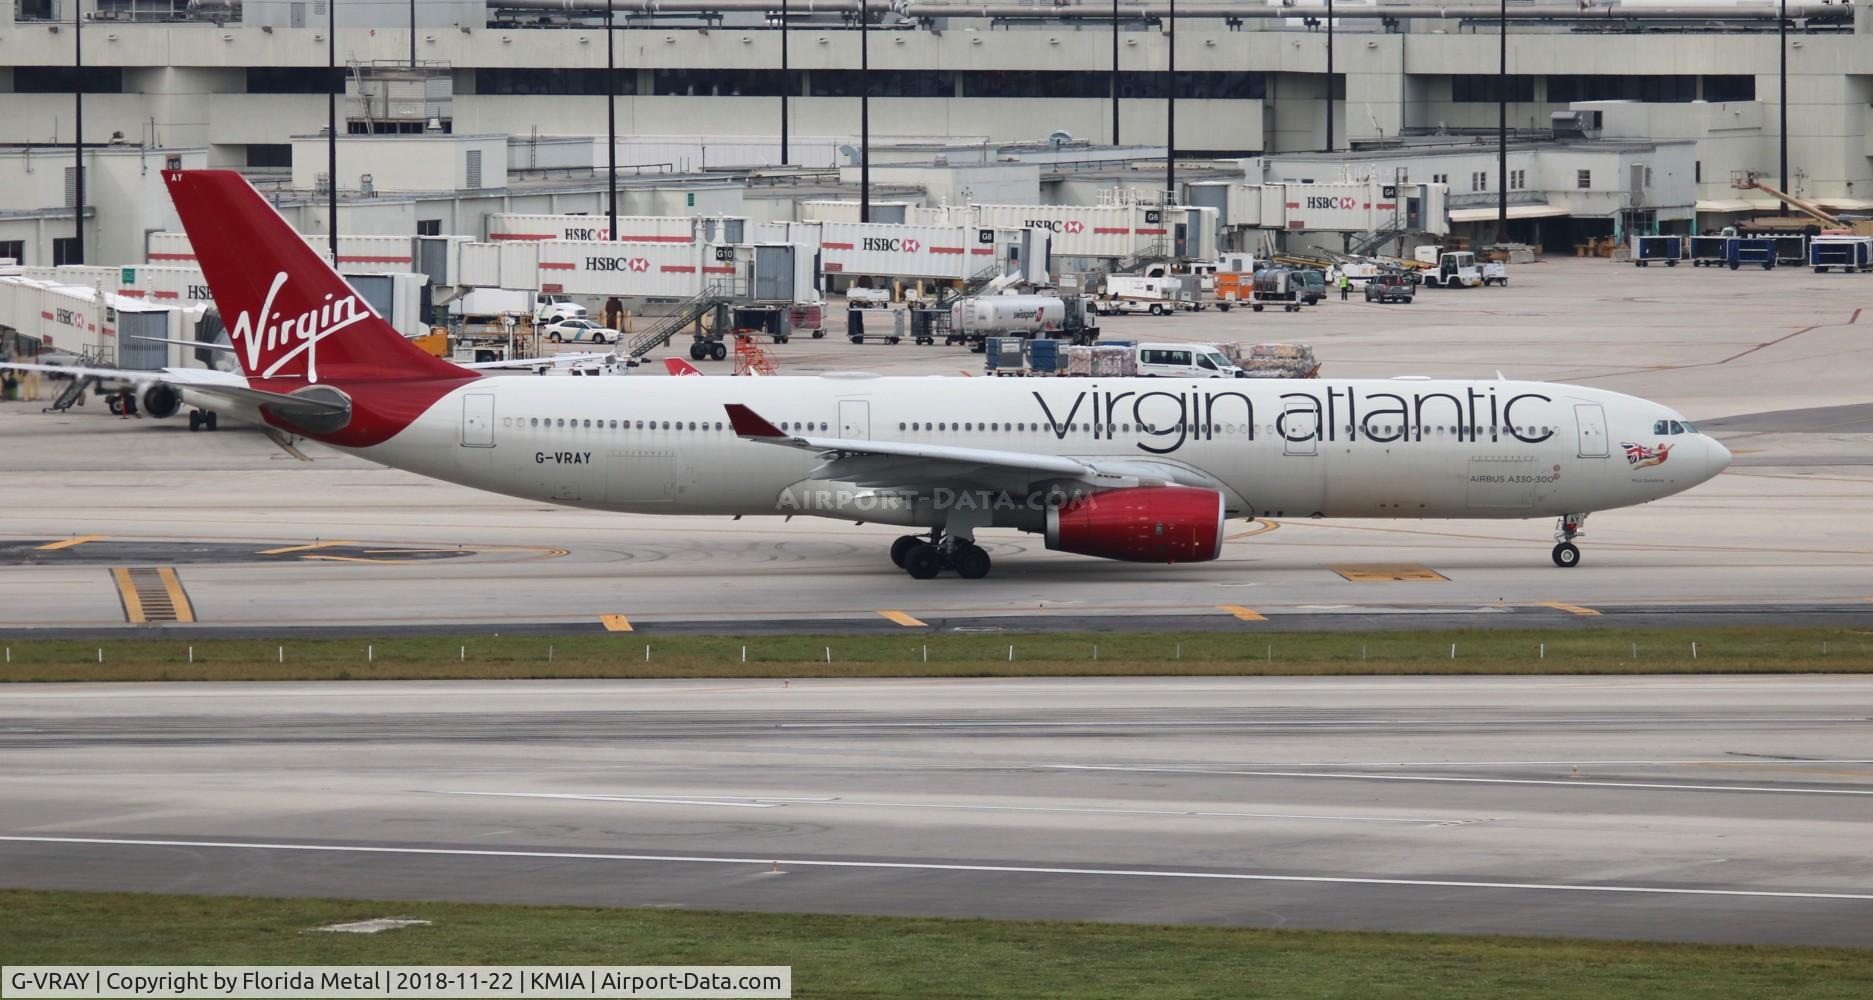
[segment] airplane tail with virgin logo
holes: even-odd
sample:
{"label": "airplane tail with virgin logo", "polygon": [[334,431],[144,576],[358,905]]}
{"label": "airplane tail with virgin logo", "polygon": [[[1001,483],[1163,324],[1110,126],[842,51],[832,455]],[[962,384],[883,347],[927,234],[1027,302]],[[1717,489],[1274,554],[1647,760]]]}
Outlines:
{"label": "airplane tail with virgin logo", "polygon": [[164,178],[244,373],[254,386],[285,392],[298,385],[464,378],[465,371],[414,346],[385,320],[236,172],[220,170],[167,170]]}

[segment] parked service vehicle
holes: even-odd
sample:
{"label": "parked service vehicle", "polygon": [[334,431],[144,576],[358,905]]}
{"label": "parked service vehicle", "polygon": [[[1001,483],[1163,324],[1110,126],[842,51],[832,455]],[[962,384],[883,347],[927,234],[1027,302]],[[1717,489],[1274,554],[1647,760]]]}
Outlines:
{"label": "parked service vehicle", "polygon": [[1137,305],[1154,316],[1177,311],[1196,311],[1202,305],[1195,292],[1197,281],[1180,276],[1163,274],[1148,275],[1108,275],[1105,279],[1105,288],[1100,300],[1103,311],[1137,311]]}
{"label": "parked service vehicle", "polygon": [[952,306],[946,342],[961,342],[976,348],[989,336],[1011,336],[1070,340],[1073,344],[1091,344],[1098,340],[1095,304],[1090,296],[1021,294],[975,296],[957,300]]}
{"label": "parked service vehicle", "polygon": [[1305,296],[1305,286],[1297,271],[1280,268],[1267,268],[1253,274],[1250,301],[1251,309],[1256,312],[1262,312],[1267,304],[1282,304],[1284,311],[1293,312],[1299,311],[1303,303],[1308,301]]}
{"label": "parked service vehicle", "polygon": [[1143,377],[1220,378],[1243,378],[1243,372],[1230,358],[1215,346],[1202,344],[1147,343],[1137,345],[1135,349],[1137,358],[1136,375]]}
{"label": "parked service vehicle", "polygon": [[1387,272],[1375,275],[1366,281],[1364,289],[1364,297],[1367,302],[1377,302],[1381,303],[1400,302],[1409,304],[1414,300],[1416,283],[1410,275],[1397,272]]}
{"label": "parked service vehicle", "polygon": [[1316,305],[1327,296],[1328,288],[1325,273],[1317,268],[1302,268],[1293,272],[1299,285],[1299,289],[1302,305]]}
{"label": "parked service vehicle", "polygon": [[[1436,266],[1422,272],[1424,284],[1435,287],[1454,288],[1481,287],[1484,283],[1482,270],[1478,265],[1475,254],[1469,251],[1442,251],[1437,246],[1418,247],[1415,253],[1417,261]],[[1506,284],[1506,266],[1498,277]]]}
{"label": "parked service vehicle", "polygon": [[1506,287],[1508,280],[1507,263],[1500,261],[1489,261],[1481,264],[1481,272],[1482,284],[1486,287],[1492,284]]}
{"label": "parked service vehicle", "polygon": [[604,344],[616,342],[620,335],[619,331],[605,327],[586,319],[563,319],[546,325],[543,329],[544,338],[552,343],[581,343]]}
{"label": "parked service vehicle", "polygon": [[567,296],[554,293],[535,293],[534,320],[536,325],[548,325],[561,320],[584,320],[590,318],[587,309]]}

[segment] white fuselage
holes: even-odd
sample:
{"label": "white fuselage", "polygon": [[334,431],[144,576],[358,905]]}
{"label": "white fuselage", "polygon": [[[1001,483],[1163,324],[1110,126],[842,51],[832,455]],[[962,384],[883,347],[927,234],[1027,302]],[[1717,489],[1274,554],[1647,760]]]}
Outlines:
{"label": "white fuselage", "polygon": [[[788,434],[1024,452],[1087,459],[1135,478],[1216,488],[1230,516],[1325,517],[1521,518],[1603,510],[1655,500],[1701,483],[1720,471],[1729,454],[1699,433],[1658,431],[1678,415],[1658,404],[1604,390],[1518,381],[1384,380],[1010,379],[832,375],[820,377],[565,379],[513,375],[481,379],[446,394],[402,433],[357,453],[390,466],[514,497],[628,512],[733,515],[798,514],[941,527],[939,508],[900,499],[902,486],[873,488],[815,477],[828,460],[816,453],[744,440],[730,428],[723,404],[743,403]],[[1030,490],[1046,479],[1029,483],[987,478],[997,489]]]}

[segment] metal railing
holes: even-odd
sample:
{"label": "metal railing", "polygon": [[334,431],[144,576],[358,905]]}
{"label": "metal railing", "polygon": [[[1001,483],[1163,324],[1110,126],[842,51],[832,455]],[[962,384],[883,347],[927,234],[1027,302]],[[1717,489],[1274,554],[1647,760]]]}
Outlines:
{"label": "metal railing", "polygon": [[632,338],[627,350],[628,357],[638,359],[661,346],[666,346],[685,327],[701,318],[707,312],[738,297],[740,284],[732,278],[711,283],[696,295],[678,305],[676,309],[657,319],[647,331]]}

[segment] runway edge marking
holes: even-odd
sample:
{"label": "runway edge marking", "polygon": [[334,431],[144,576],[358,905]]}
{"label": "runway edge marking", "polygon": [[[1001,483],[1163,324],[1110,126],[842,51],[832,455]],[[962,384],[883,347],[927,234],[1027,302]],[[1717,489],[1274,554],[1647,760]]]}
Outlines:
{"label": "runway edge marking", "polygon": [[131,578],[129,569],[124,567],[113,567],[110,572],[120,598],[120,602],[127,622],[134,624],[143,624],[147,621],[139,592]]}
{"label": "runway edge marking", "polygon": [[633,632],[634,628],[626,616],[619,614],[600,615],[600,622],[607,632]]}
{"label": "runway edge marking", "polygon": [[77,536],[40,545],[35,548],[36,551],[58,551],[83,545],[91,542],[106,540],[109,536],[96,534]]}
{"label": "runway edge marking", "polygon": [[160,567],[157,571],[160,580],[170,600],[175,613],[175,621],[179,623],[195,623],[196,619],[191,602],[173,567]]}
{"label": "runway edge marking", "polygon": [[1239,605],[1217,605],[1218,610],[1228,614],[1239,620],[1254,622],[1263,622],[1267,621],[1265,616],[1249,608]]}
{"label": "runway edge marking", "polygon": [[1145,877],[1225,881],[1586,892],[1873,902],[1873,893],[1843,893],[1567,883],[1506,882],[1315,875],[1296,875],[1144,869],[807,859],[624,854],[486,849],[297,844],[276,842],[239,842],[0,835],[0,842],[110,846],[208,848],[395,855],[640,862],[768,866],[774,864],[802,867],[1008,874],[1075,875],[1102,877]]}
{"label": "runway edge marking", "polygon": [[926,623],[912,616],[901,610],[878,610],[878,615],[898,625],[909,628],[927,627]]}
{"label": "runway edge marking", "polygon": [[1602,612],[1592,608],[1556,601],[1536,602],[1537,606],[1546,607],[1566,612],[1577,616],[1588,617],[1597,617],[1602,616]]}

